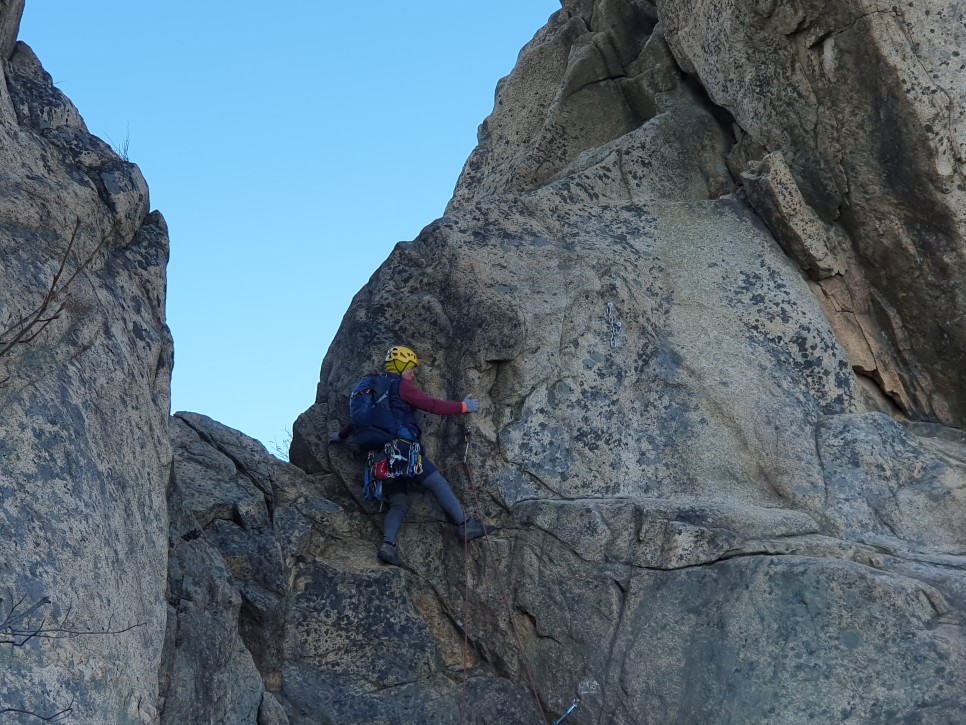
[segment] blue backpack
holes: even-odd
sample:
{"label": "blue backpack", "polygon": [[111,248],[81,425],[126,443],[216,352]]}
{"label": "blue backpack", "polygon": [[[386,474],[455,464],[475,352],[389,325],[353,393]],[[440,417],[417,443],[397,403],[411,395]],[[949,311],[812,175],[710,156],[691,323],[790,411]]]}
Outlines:
{"label": "blue backpack", "polygon": [[349,413],[353,428],[350,441],[365,449],[377,449],[392,441],[398,437],[399,425],[392,407],[390,397],[390,381],[386,375],[372,374],[363,378],[354,386],[349,399]]}

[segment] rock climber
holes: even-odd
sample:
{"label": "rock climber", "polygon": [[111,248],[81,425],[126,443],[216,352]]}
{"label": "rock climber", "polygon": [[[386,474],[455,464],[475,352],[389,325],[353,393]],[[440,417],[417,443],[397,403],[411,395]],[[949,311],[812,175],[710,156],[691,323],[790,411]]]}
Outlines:
{"label": "rock climber", "polygon": [[[383,528],[383,540],[378,552],[378,558],[386,564],[401,566],[402,560],[398,550],[396,539],[409,506],[409,491],[422,487],[431,491],[447,517],[457,526],[459,538],[467,542],[493,532],[494,527],[483,525],[477,516],[467,516],[447,481],[428,458],[422,457],[422,471],[412,476],[384,480],[382,486],[382,497],[389,505]],[[451,401],[433,398],[418,388],[414,382],[418,367],[417,355],[410,348],[397,345],[389,349],[385,359],[385,376],[388,382],[389,404],[399,429],[410,433],[405,438],[394,441],[404,457],[409,455],[408,447],[414,442],[420,443],[420,429],[416,421],[415,410],[437,415],[455,415],[478,412],[480,404],[469,395],[461,401]],[[351,422],[330,436],[330,443],[338,443],[346,440],[355,430]]]}

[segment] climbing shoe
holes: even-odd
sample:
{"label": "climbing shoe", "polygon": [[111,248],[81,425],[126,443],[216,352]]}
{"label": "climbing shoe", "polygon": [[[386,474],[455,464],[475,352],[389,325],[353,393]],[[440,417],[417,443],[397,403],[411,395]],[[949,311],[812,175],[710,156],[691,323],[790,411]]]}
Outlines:
{"label": "climbing shoe", "polygon": [[394,544],[387,542],[383,542],[378,551],[378,557],[380,561],[393,566],[402,566],[402,561],[397,548]]}
{"label": "climbing shoe", "polygon": [[496,530],[494,526],[489,525],[485,525],[475,516],[470,516],[466,521],[458,526],[458,537],[466,541],[473,540],[492,533]]}

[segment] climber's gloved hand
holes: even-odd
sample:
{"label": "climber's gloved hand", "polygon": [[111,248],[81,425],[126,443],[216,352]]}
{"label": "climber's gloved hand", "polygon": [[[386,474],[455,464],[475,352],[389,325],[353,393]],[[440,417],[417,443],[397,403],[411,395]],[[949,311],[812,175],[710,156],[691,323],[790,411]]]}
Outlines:
{"label": "climber's gloved hand", "polygon": [[479,403],[474,399],[468,396],[462,401],[465,408],[465,412],[469,413],[473,413],[479,411]]}
{"label": "climber's gloved hand", "polygon": [[328,440],[330,444],[341,444],[343,439],[340,436],[339,432],[335,432],[330,435]]}

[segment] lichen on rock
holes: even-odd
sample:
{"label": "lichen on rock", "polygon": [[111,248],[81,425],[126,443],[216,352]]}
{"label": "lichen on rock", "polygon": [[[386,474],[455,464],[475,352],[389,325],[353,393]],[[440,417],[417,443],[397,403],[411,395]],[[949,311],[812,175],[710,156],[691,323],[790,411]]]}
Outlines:
{"label": "lichen on rock", "polygon": [[[571,722],[959,722],[966,705],[965,437],[963,166],[966,155],[961,8],[930,1],[901,8],[869,0],[736,3],[730,0],[567,0],[523,50],[514,71],[502,82],[444,215],[395,249],[353,301],[323,362],[315,401],[295,423],[290,466],[241,433],[193,412],[168,417],[171,345],[164,318],[167,233],[139,171],[89,134],[79,113],[16,36],[22,1],[0,2],[0,255],[0,457],[0,649],[5,658],[0,706],[46,715],[68,707],[77,721],[164,723],[534,722],[558,717],[579,697]],[[359,455],[328,440],[345,420],[350,386],[399,342],[418,350],[422,386],[436,398],[478,397],[482,410],[467,417],[426,420],[424,443],[466,505],[499,528],[466,550],[434,503],[417,495],[399,540],[405,567],[384,567],[375,557],[382,514],[361,496]],[[27,635],[46,622],[58,636]]]}

